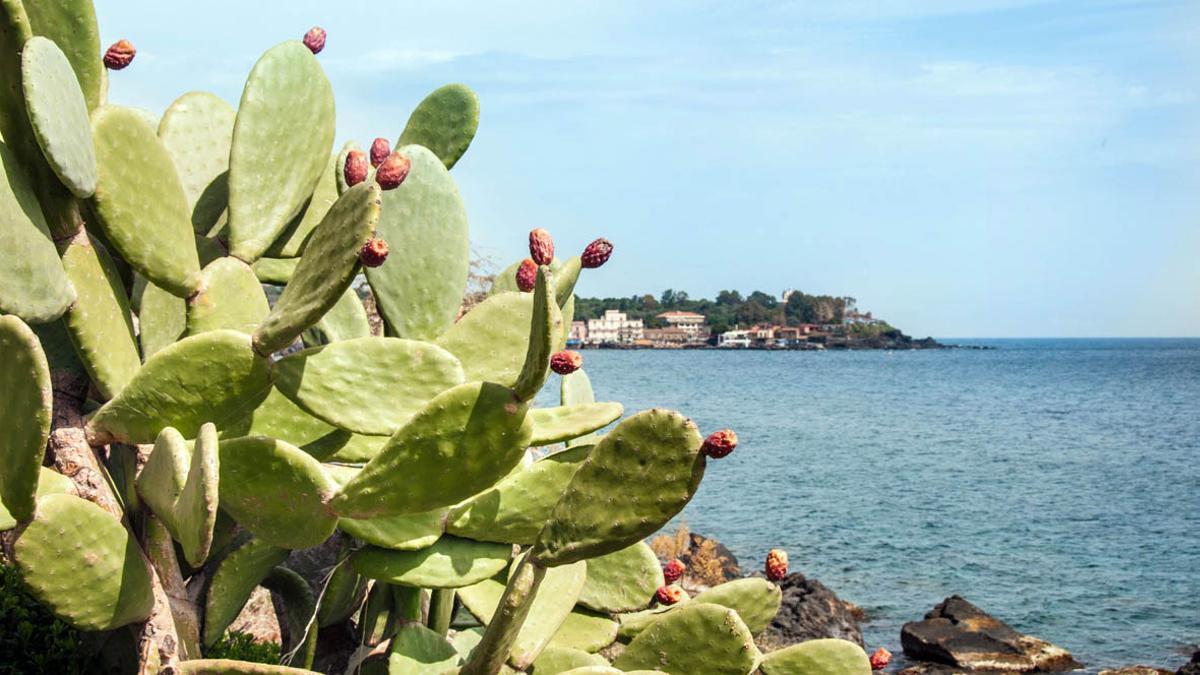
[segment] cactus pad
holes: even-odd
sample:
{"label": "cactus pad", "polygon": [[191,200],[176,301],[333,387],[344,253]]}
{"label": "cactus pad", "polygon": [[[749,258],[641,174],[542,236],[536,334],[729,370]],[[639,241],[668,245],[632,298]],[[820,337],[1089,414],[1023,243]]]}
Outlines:
{"label": "cactus pad", "polygon": [[438,394],[465,381],[461,365],[454,356],[434,344],[396,338],[364,337],[306,350],[285,357],[276,363],[276,388],[312,415],[341,429],[368,435],[391,435]]}
{"label": "cactus pad", "polygon": [[351,566],[343,561],[332,573],[321,597],[317,616],[318,626],[322,628],[340,623],[348,619],[363,603],[366,593],[366,580],[355,572]]}
{"label": "cactus pad", "polygon": [[535,409],[530,414],[533,425],[533,433],[532,446],[548,445],[582,437],[601,428],[618,419],[623,413],[623,405],[612,402],[604,402]]}
{"label": "cactus pad", "polygon": [[313,234],[306,248],[306,254],[297,265],[281,295],[255,335],[254,343],[258,352],[266,354],[287,346],[307,328],[315,323],[330,310],[349,286],[358,267],[358,253],[375,232],[380,213],[380,189],[375,183],[362,183],[349,190],[334,204]]}
{"label": "cactus pad", "polygon": [[443,636],[418,623],[406,623],[399,628],[391,643],[388,658],[388,673],[411,675],[444,675],[454,671],[459,659],[457,651]]}
{"label": "cactus pad", "polygon": [[561,338],[563,319],[561,313],[551,297],[551,284],[548,267],[542,266],[538,268],[533,295],[533,304],[526,356],[514,387],[517,394],[527,401],[531,399],[543,388],[549,372],[549,363],[551,355]]}
{"label": "cactus pad", "polygon": [[318,545],[331,535],[336,526],[336,519],[325,503],[337,488],[336,484],[324,471],[318,461],[293,445],[263,436],[223,440],[220,445],[220,506],[241,525],[266,543],[287,548],[305,548]]}
{"label": "cactus pad", "polygon": [[135,278],[133,295],[136,299],[139,331],[139,340],[143,357],[148,358],[162,349],[177,341],[185,333],[187,326],[187,301],[159,288],[139,275]]}
{"label": "cactus pad", "polygon": [[479,104],[475,93],[463,84],[449,84],[439,88],[427,96],[412,113],[398,141],[397,146],[416,144],[426,147],[439,157],[447,169],[451,169],[467,150],[476,132],[479,121]]}
{"label": "cactus pad", "polygon": [[136,542],[122,524],[97,505],[72,495],[56,494],[39,499],[36,517],[21,534],[14,546],[16,562],[23,578],[35,597],[57,615],[81,630],[109,630],[145,619],[150,613],[153,603],[149,569]]}
{"label": "cactus pad", "polygon": [[[441,508],[425,512],[395,516],[378,516],[361,520],[343,518],[338,521],[338,527],[348,534],[380,548],[413,551],[430,547],[442,536],[446,510]],[[327,464],[323,467],[334,481],[343,485],[356,475],[361,469],[341,465]]]}
{"label": "cactus pad", "polygon": [[337,191],[339,195],[343,194],[350,186],[346,183],[344,169],[348,155],[352,151],[357,150],[362,151],[361,147],[355,141],[347,141],[336,155],[335,162],[336,169],[335,176]]}
{"label": "cactus pad", "polygon": [[633,640],[613,663],[618,669],[655,668],[674,675],[688,675],[701,672],[717,675],[746,675],[754,670],[759,654],[750,633],[735,611],[711,604],[688,603],[662,617]]}
{"label": "cactus pad", "polygon": [[261,258],[251,265],[257,277],[264,283],[279,285],[284,285],[288,283],[294,273],[299,262],[298,258],[283,259],[267,258]]}
{"label": "cactus pad", "polygon": [[699,452],[702,440],[695,424],[678,413],[656,409],[639,413],[623,421],[597,444],[579,469],[554,509],[550,520],[539,536],[534,556],[545,565],[557,565],[606,554],[629,546],[658,530],[684,507],[694,493],[703,474],[704,458]]}
{"label": "cactus pad", "polygon": [[491,577],[507,567],[512,556],[511,545],[478,542],[447,535],[428,548],[414,551],[402,551],[368,547],[353,554],[350,560],[355,570],[363,576],[398,585],[431,588],[456,588],[470,585]]}
{"label": "cactus pad", "polygon": [[186,437],[195,436],[202,424],[211,421],[219,427],[243,417],[267,396],[270,386],[269,362],[252,351],[249,335],[234,331],[220,330],[189,337],[162,350],[147,360],[129,384],[92,416],[87,427],[89,439],[94,445],[114,441],[133,443],[151,443],[163,427],[173,426]]}
{"label": "cactus pad", "polygon": [[339,171],[336,155],[331,155],[311,195],[299,216],[295,217],[284,231],[266,251],[265,255],[276,258],[291,258],[300,256],[313,232],[328,212],[340,195],[337,186],[336,175]]}
{"label": "cactus pad", "polygon": [[595,402],[593,390],[590,379],[582,368],[561,378],[560,393],[560,399],[563,406],[581,405]]}
{"label": "cactus pad", "polygon": [[93,2],[89,0],[61,0],[54,2],[25,2],[25,9],[34,34],[47,37],[62,48],[85,99],[88,112],[101,104],[101,85],[104,69],[100,57],[100,39]]}
{"label": "cactus pad", "polygon": [[253,67],[244,88],[234,126],[229,169],[229,219],[231,254],[249,263],[259,258],[299,211],[312,192],[332,150],[334,134],[334,101],[330,83],[314,55],[298,40],[283,42],[268,50]]}
{"label": "cactus pad", "polygon": [[370,323],[364,307],[354,288],[350,286],[342,295],[330,310],[315,324],[301,335],[306,346],[316,346],[363,337],[368,337],[372,335]]}
{"label": "cactus pad", "polygon": [[[568,647],[590,653],[597,652],[612,644],[617,639],[618,623],[607,615],[578,607],[569,614],[551,640],[548,647]],[[592,561],[588,561],[588,573],[590,578]]]}
{"label": "cactus pad", "polygon": [[[204,235],[216,224],[227,205],[229,160],[235,113],[224,100],[209,92],[189,92],[176,99],[165,111],[157,129],[158,135],[173,160],[189,206],[193,228],[197,234]],[[224,199],[216,199],[218,192]]]}
{"label": "cactus pad", "polygon": [[[455,503],[486,488],[513,469],[522,458],[531,433],[526,404],[519,400],[511,389],[491,383],[472,382],[460,385],[437,396],[395,433],[380,452],[333,500],[332,506],[340,516],[355,518],[420,512]],[[446,466],[455,466],[455,471],[445,471]]]}
{"label": "cactus pad", "polygon": [[[533,314],[533,296],[526,293],[506,292],[491,296],[475,307],[435,341],[460,359],[468,380],[481,380],[510,385],[515,384],[526,359],[529,342],[529,330]],[[561,327],[560,340],[551,351],[556,351],[561,343]],[[552,312],[558,312],[558,307],[552,307]],[[558,320],[561,326],[561,314]]]}
{"label": "cactus pad", "polygon": [[751,577],[727,582],[708,589],[695,596],[691,602],[717,604],[736,611],[752,633],[756,635],[764,630],[775,617],[779,610],[782,598],[782,591],[777,585],[765,579]]}
{"label": "cactus pad", "polygon": [[761,671],[766,675],[822,675],[835,672],[839,675],[870,675],[872,668],[868,657],[862,648],[855,644],[845,640],[835,639],[816,639],[797,644],[766,654],[760,664]]}
{"label": "cactus pad", "polygon": [[531,672],[535,675],[554,675],[585,666],[607,666],[609,662],[600,656],[578,649],[552,643],[546,647],[532,664]]}
{"label": "cactus pad", "polygon": [[661,567],[655,554],[646,543],[639,541],[631,546],[588,561],[588,578],[579,599],[580,604],[594,610],[608,612],[625,612],[646,608],[657,589],[665,583]]}
{"label": "cactus pad", "polygon": [[21,522],[33,518],[36,495],[39,483],[39,472],[50,431],[52,414],[52,391],[49,366],[38,338],[26,324],[15,316],[0,316],[0,389],[5,402],[0,410],[0,479],[0,501],[10,514]]}
{"label": "cactus pad", "polygon": [[[40,467],[36,493],[38,499],[50,494],[75,494],[74,484],[70,479],[47,467]],[[8,530],[16,526],[18,522],[0,502],[0,531]]]}
{"label": "cactus pad", "polygon": [[92,115],[92,126],[98,169],[98,180],[93,201],[98,219],[106,236],[125,260],[141,274],[161,288],[181,297],[188,297],[197,290],[200,282],[200,267],[187,200],[171,157],[157,136],[155,130],[142,116],[132,109],[105,105]]}
{"label": "cactus pad", "polygon": [[66,56],[54,41],[36,35],[27,41],[22,52],[22,81],[27,109],[36,140],[51,168],[63,184],[78,198],[85,199],[94,194],[97,178],[96,158],[88,118],[88,108],[73,69]]}
{"label": "cactus pad", "polygon": [[219,451],[216,428],[211,424],[205,424],[201,428],[193,448],[187,479],[175,509],[176,539],[180,542],[186,560],[192,567],[199,567],[206,559],[212,546],[218,509]]}
{"label": "cactus pad", "polygon": [[236,618],[256,587],[276,565],[280,564],[289,557],[286,549],[274,547],[260,540],[251,539],[231,552],[221,561],[212,574],[207,593],[204,617],[205,621],[203,639],[205,645],[210,646],[217,641]]}
{"label": "cactus pad", "polygon": [[479,540],[523,544],[529,544],[535,541],[555,505],[581,463],[586,458],[591,447],[579,447],[547,456],[508,475],[493,486],[451,509],[447,522],[447,532]]}
{"label": "cactus pad", "polygon": [[350,435],[309,415],[276,389],[272,389],[264,401],[247,416],[235,423],[225,425],[220,431],[222,437],[229,438],[245,436],[265,436],[282,440],[301,449],[320,460],[346,443]]}
{"label": "cactus pad", "polygon": [[198,659],[181,662],[174,666],[174,675],[321,675],[315,671],[285,666],[225,659]]}
{"label": "cactus pad", "polygon": [[202,291],[188,299],[187,330],[189,336],[213,330],[229,329],[251,334],[270,312],[268,301],[255,274],[249,265],[234,257],[223,257],[214,261],[203,269]]}
{"label": "cactus pad", "polygon": [[174,536],[175,532],[175,513],[176,505],[186,483],[191,462],[191,453],[183,436],[174,428],[166,427],[158,435],[148,459],[136,479],[136,489],[141,499]]}

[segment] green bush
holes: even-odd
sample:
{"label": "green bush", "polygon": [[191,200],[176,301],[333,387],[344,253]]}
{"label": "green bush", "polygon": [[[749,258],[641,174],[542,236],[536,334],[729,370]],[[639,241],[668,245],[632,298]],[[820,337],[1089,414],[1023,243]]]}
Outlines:
{"label": "green bush", "polygon": [[231,631],[205,651],[204,657],[214,659],[228,659],[275,665],[280,664],[281,656],[281,650],[280,645],[274,643],[258,642],[249,634],[239,631]]}
{"label": "green bush", "polygon": [[57,619],[28,593],[15,569],[0,564],[0,675],[27,675],[37,673],[69,674],[86,672],[79,633],[64,622]]}

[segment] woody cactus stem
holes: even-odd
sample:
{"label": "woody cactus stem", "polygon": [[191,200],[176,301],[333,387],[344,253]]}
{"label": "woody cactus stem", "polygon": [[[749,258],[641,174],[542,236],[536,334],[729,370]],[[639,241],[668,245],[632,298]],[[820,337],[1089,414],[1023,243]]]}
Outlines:
{"label": "woody cactus stem", "polygon": [[527,554],[521,561],[509,581],[496,612],[488,626],[481,641],[476,647],[469,662],[464,666],[459,675],[495,675],[500,672],[517,638],[519,632],[532,606],[532,599],[545,577],[547,569]]}
{"label": "woody cactus stem", "polygon": [[428,613],[428,627],[435,632],[443,636],[447,635],[453,616],[456,594],[455,589],[432,589],[430,596],[430,601]]}

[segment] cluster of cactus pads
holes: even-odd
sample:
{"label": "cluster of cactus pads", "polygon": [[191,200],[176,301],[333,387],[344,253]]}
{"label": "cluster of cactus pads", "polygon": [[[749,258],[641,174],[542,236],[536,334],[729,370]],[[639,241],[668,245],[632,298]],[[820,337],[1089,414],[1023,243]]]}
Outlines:
{"label": "cluster of cactus pads", "polygon": [[[762,656],[752,640],[778,610],[780,589],[764,578],[733,581],[676,604],[650,607],[664,573],[643,540],[678,513],[697,490],[709,456],[728,452],[728,436],[710,453],[696,425],[678,413],[655,409],[624,417],[620,404],[596,401],[577,354],[562,352],[580,271],[603,264],[613,247],[600,239],[579,256],[559,260],[547,232],[536,232],[533,270],[518,283],[519,263],[502,274],[487,300],[458,317],[470,260],[466,212],[449,171],[467,150],[479,122],[476,97],[463,85],[441,87],[419,103],[394,145],[373,143],[370,168],[353,142],[335,152],[332,88],[316,57],[327,37],[320,29],[267,50],[248,76],[238,110],[208,92],[184,93],[160,118],[106,102],[108,73],[130,65],[136,50],[123,40],[102,56],[94,10],[87,0],[0,0],[0,491],[4,554],[39,601],[77,629],[127,638],[142,673],[298,673],[313,668],[319,630],[352,625],[361,640],[349,667],[365,672],[490,674],[499,672],[860,673],[870,670],[861,648],[839,641],[812,642]],[[221,639],[258,585],[287,599],[287,666],[204,659],[205,649]],[[339,551],[315,586],[288,566],[291,551],[316,547]],[[561,406],[534,408],[552,363],[561,374]],[[354,282],[363,273],[386,331],[375,337]],[[628,643],[612,663],[597,654],[619,640]]]}

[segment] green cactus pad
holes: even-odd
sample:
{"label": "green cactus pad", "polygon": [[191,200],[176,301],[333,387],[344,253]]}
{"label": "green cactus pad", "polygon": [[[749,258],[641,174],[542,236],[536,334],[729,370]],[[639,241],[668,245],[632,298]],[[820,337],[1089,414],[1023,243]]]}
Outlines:
{"label": "green cactus pad", "polygon": [[[206,92],[189,92],[176,99],[165,111],[157,129],[158,135],[173,160],[189,206],[193,228],[197,234],[206,235],[216,223],[227,207],[229,160],[235,113],[228,103],[216,95]],[[225,199],[216,199],[218,193]]]}
{"label": "green cactus pad", "polygon": [[457,651],[443,636],[418,623],[406,623],[400,627],[390,645],[388,660],[388,673],[398,675],[444,675],[455,671],[459,659]]}
{"label": "green cactus pad", "polygon": [[555,272],[555,285],[556,301],[564,310],[573,297],[573,292],[582,268],[581,258],[577,255],[565,260]]}
{"label": "green cactus pad", "polygon": [[621,614],[617,616],[618,624],[618,639],[627,642],[634,638],[664,615],[684,605],[678,604],[673,606],[659,605],[652,608],[639,611]]}
{"label": "green cactus pad", "polygon": [[438,394],[465,381],[461,365],[452,354],[431,343],[396,338],[362,337],[302,351],[279,360],[275,366],[277,388],[309,413],[328,423],[351,432],[369,435],[391,435]]}
{"label": "green cactus pad", "polygon": [[449,533],[474,539],[506,543],[529,544],[535,541],[555,505],[578,468],[590,451],[591,447],[579,447],[545,457],[508,475],[493,486],[451,509],[446,526]]}
{"label": "green cactus pad", "polygon": [[766,654],[760,664],[761,671],[766,675],[824,675],[830,673],[841,675],[870,675],[872,670],[869,658],[861,647],[846,640],[834,639],[816,639],[797,644]]}
{"label": "green cactus pad", "polygon": [[287,548],[306,548],[320,544],[334,532],[337,521],[325,503],[338,487],[324,471],[318,461],[298,448],[282,441],[265,437],[246,437],[223,440],[220,445],[220,506],[241,525],[266,543]]}
{"label": "green cactus pad", "polygon": [[462,659],[466,660],[469,656],[471,652],[479,643],[483,638],[484,627],[478,626],[470,628],[450,631],[449,641],[456,650]]}
{"label": "green cactus pad", "polygon": [[384,265],[366,270],[367,278],[375,295],[380,313],[394,336],[431,341],[452,325],[458,312],[466,285],[470,254],[466,211],[456,185],[439,159],[426,148],[416,145],[407,145],[397,150],[411,161],[410,172],[402,185],[384,193],[378,235],[389,243],[391,254]]}
{"label": "green cactus pad", "polygon": [[678,413],[656,409],[639,413],[623,421],[597,444],[574,476],[566,491],[553,510],[551,518],[539,536],[534,556],[545,565],[556,565],[599,556],[627,547],[657,531],[686,505],[698,486],[704,470],[704,456],[699,452],[702,440],[694,423]]}
{"label": "green cactus pad", "polygon": [[561,337],[563,320],[560,312],[550,296],[551,286],[548,267],[542,266],[538,268],[533,295],[533,304],[526,356],[514,387],[517,394],[526,400],[532,399],[542,388],[549,374],[549,359]]}
{"label": "green cactus pad", "polygon": [[86,101],[87,111],[95,109],[101,103],[101,82],[104,70],[100,54],[100,37],[93,3],[89,0],[60,0],[53,2],[24,2],[33,33],[48,38],[60,46],[73,69],[73,74]]}
{"label": "green cactus pad", "polygon": [[535,409],[530,414],[534,426],[531,446],[542,446],[582,437],[605,426],[619,418],[623,413],[623,405],[612,402],[604,402]]}
{"label": "green cactus pad", "polygon": [[[512,389],[491,383],[469,382],[455,387],[437,396],[393,435],[382,450],[333,500],[332,507],[340,516],[355,518],[420,512],[453,504],[486,488],[513,469],[522,457],[531,435],[526,404],[518,399]],[[455,471],[445,471],[446,466],[453,466]]]}
{"label": "green cactus pad", "polygon": [[265,436],[282,440],[301,449],[319,459],[323,459],[329,454],[346,443],[350,435],[309,415],[273,387],[265,400],[246,417],[234,423],[226,425],[220,429],[222,438],[231,438],[245,436]]}
{"label": "green cactus pad", "polygon": [[583,405],[595,402],[593,390],[590,379],[582,368],[561,378],[560,391],[560,401],[563,406]]}
{"label": "green cactus pad", "polygon": [[0,142],[0,249],[5,253],[0,258],[0,312],[14,314],[32,322],[49,322],[61,316],[76,296],[68,280],[29,180],[15,155],[6,143]]}
{"label": "green cactus pad", "polygon": [[64,321],[76,350],[90,377],[103,397],[110,398],[117,395],[134,377],[142,364],[134,336],[134,329],[123,283],[111,257],[96,239],[81,234],[69,244],[62,257],[62,264],[76,292],[77,300],[64,316]]}
{"label": "green cactus pad", "polygon": [[390,438],[386,436],[367,436],[349,433],[347,438],[343,439],[334,451],[324,459],[328,461],[352,463],[366,463],[375,458],[382,450]]}
{"label": "green cactus pad", "polygon": [[751,634],[735,611],[712,604],[689,603],[662,617],[633,640],[613,663],[618,669],[655,668],[674,675],[689,675],[700,672],[716,675],[747,675],[754,670],[759,654]]}
{"label": "green cactus pad", "polygon": [[33,517],[41,464],[50,432],[53,400],[49,366],[37,336],[22,320],[14,316],[0,316],[0,388],[5,400],[0,412],[0,499],[7,512],[21,522]]}
{"label": "green cactus pad", "polygon": [[174,675],[321,675],[314,671],[292,667],[224,659],[198,659],[194,660],[183,661],[174,666]]}
{"label": "green cactus pad", "polygon": [[[47,467],[39,467],[36,495],[38,499],[51,494],[74,494],[74,484],[70,479]],[[17,520],[0,502],[0,531],[11,529],[18,524]]]}
{"label": "green cactus pad", "polygon": [[360,146],[355,141],[347,141],[335,156],[335,177],[338,196],[345,193],[349,188],[345,181],[344,167],[349,153],[354,150],[362,150]]}
{"label": "green cactus pad", "polygon": [[[348,534],[375,546],[390,549],[413,551],[430,547],[442,536],[446,510],[442,508],[424,512],[395,516],[378,516],[361,520],[343,518],[338,521],[338,527]],[[341,465],[327,464],[323,466],[332,479],[342,486],[359,473],[360,469]]]}
{"label": "green cactus pad", "polygon": [[88,438],[94,445],[110,442],[151,443],[163,427],[173,426],[187,437],[194,437],[203,423],[212,422],[219,427],[243,417],[265,399],[270,389],[270,366],[268,361],[254,353],[248,335],[236,331],[220,330],[189,337],[162,350],[150,358],[121,392],[97,411],[87,425]]}
{"label": "green cactus pad", "polygon": [[188,297],[197,290],[200,283],[200,267],[187,200],[171,157],[148,122],[133,109],[105,105],[92,115],[92,129],[99,172],[93,203],[104,233],[121,255],[134,269],[161,288],[181,297]]}
{"label": "green cactus pad", "polygon": [[36,516],[16,541],[14,550],[17,567],[31,592],[56,615],[82,630],[109,630],[145,619],[150,613],[153,603],[149,570],[136,542],[122,524],[99,506],[69,494],[53,494],[39,500]]}
{"label": "green cactus pad", "polygon": [[348,619],[362,604],[366,595],[367,580],[356,573],[349,564],[341,562],[332,573],[321,597],[317,615],[318,627],[323,628],[338,624]]}
{"label": "green cactus pad", "polygon": [[[567,647],[589,653],[595,653],[612,644],[617,639],[618,623],[608,615],[577,607],[569,614],[551,640],[549,647]],[[588,574],[590,579],[592,562],[588,561]]]}
{"label": "green cactus pad", "polygon": [[219,451],[216,427],[211,424],[205,424],[201,428],[193,448],[187,480],[176,504],[175,516],[176,538],[183,549],[185,560],[193,567],[199,567],[206,559],[212,546],[218,510]]}
{"label": "green cactus pad", "polygon": [[[495,382],[511,386],[515,384],[525,362],[529,343],[529,329],[533,320],[533,294],[505,292],[489,297],[470,311],[435,341],[452,353],[462,362],[467,379]],[[558,312],[560,330],[555,332],[560,338],[551,351],[556,351],[561,347],[561,313],[551,304],[551,313]]]}
{"label": "green cactus pad", "polygon": [[96,188],[97,176],[96,158],[88,117],[88,108],[72,67],[65,54],[53,41],[44,37],[36,36],[27,41],[21,54],[22,64],[22,81],[26,105],[35,137],[49,165],[61,182],[78,198],[85,199],[91,196]]}
{"label": "green cactus pad", "polygon": [[380,189],[376,183],[362,183],[348,191],[334,204],[313,234],[306,248],[306,255],[301,259],[281,295],[255,335],[255,347],[263,355],[286,347],[307,328],[314,324],[330,310],[350,285],[358,266],[358,257],[362,248],[373,235],[380,216]]}
{"label": "green cactus pad", "polygon": [[301,335],[306,346],[312,347],[352,339],[372,336],[370,323],[363,304],[354,288],[350,286],[342,295],[331,309],[315,324]]}
{"label": "green cactus pad", "polygon": [[255,588],[274,568],[288,558],[288,550],[272,546],[258,539],[251,539],[227,555],[216,567],[208,587],[204,616],[205,622],[203,636],[204,646],[210,646],[218,640],[240,612]]}
{"label": "green cactus pad", "polygon": [[270,306],[260,283],[250,266],[235,257],[222,257],[213,262],[203,269],[201,291],[187,300],[187,333],[193,335],[213,330],[229,329],[251,334],[270,312]]}
{"label": "green cactus pad", "polygon": [[[504,292],[520,292],[516,282],[516,274],[524,259],[521,259],[514,262],[494,276],[493,283],[488,292],[488,296],[495,295]],[[555,258],[550,265],[552,271],[560,265],[559,260]]]}
{"label": "green cactus pad", "polygon": [[[509,656],[509,664],[517,670],[522,670],[533,662],[566,620],[575,604],[586,578],[586,562],[580,562],[549,569],[534,595],[528,615],[518,634]],[[488,579],[477,584],[458,590],[461,601],[476,618],[485,624],[490,622],[504,592],[504,585],[494,579]],[[519,559],[510,566],[510,576],[520,563]]]}
{"label": "green cactus pad", "polygon": [[539,656],[534,660],[530,672],[534,675],[554,675],[585,666],[608,666],[608,661],[596,654],[562,645],[551,643],[545,647]]}
{"label": "green cactus pad", "polygon": [[426,147],[439,157],[447,169],[451,169],[467,150],[476,132],[479,121],[479,104],[475,93],[464,84],[448,84],[437,89],[426,97],[412,112],[396,146],[415,144]]}
{"label": "green cactus pad", "polygon": [[309,621],[317,612],[316,599],[312,590],[305,579],[295,571],[283,566],[276,566],[261,583],[264,588],[281,597],[283,601],[288,640],[284,648],[289,652],[301,652],[295,658],[306,665],[310,665],[316,649],[317,628],[314,624],[309,630]]}
{"label": "green cactus pad", "polygon": [[274,258],[292,258],[301,256],[311,235],[341,194],[337,187],[337,155],[331,155],[311,195],[300,214],[292,220],[284,231],[266,251],[265,255]]}
{"label": "green cactus pad", "polygon": [[174,428],[166,427],[159,433],[149,457],[136,479],[137,492],[141,499],[175,537],[176,529],[175,524],[176,505],[187,481],[189,468],[191,464],[191,453],[183,436]]}
{"label": "green cactus pad", "polygon": [[334,135],[334,100],[330,83],[316,58],[300,41],[292,40],[280,44],[267,51],[253,67],[243,91],[234,126],[229,169],[229,235],[232,255],[251,263],[262,255],[309,198],[331,153]]}
{"label": "green cactus pad", "polygon": [[133,292],[137,305],[139,340],[144,358],[148,358],[162,349],[179,340],[185,333],[187,326],[187,301],[159,288],[138,275],[135,279]]}
{"label": "green cactus pad", "polygon": [[763,578],[745,578],[731,581],[718,585],[702,592],[693,598],[692,602],[715,604],[736,610],[753,635],[759,634],[769,625],[779,611],[782,598],[782,591],[777,585]]}
{"label": "green cactus pad", "polygon": [[299,258],[283,259],[261,258],[251,265],[257,277],[264,283],[279,285],[284,285],[289,282],[299,263]]}
{"label": "green cactus pad", "polygon": [[479,542],[446,535],[428,548],[414,551],[402,551],[370,547],[358,551],[351,556],[350,561],[356,571],[363,576],[393,584],[429,588],[457,588],[470,585],[491,577],[507,567],[512,556],[512,549],[510,545]]}
{"label": "green cactus pad", "polygon": [[665,583],[661,567],[656,555],[645,542],[639,541],[630,547],[588,560],[588,578],[579,600],[580,604],[594,610],[606,612],[626,612],[645,608],[653,597],[656,590]]}

